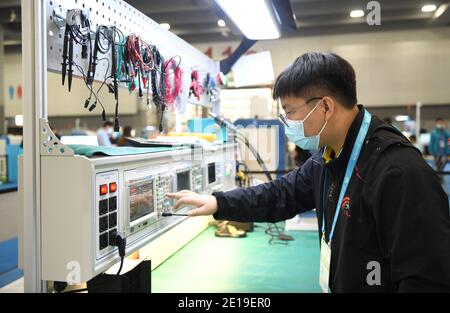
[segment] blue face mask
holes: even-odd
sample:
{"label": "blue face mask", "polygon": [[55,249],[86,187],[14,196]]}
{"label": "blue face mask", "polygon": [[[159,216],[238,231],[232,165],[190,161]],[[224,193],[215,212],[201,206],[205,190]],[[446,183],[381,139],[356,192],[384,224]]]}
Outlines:
{"label": "blue face mask", "polygon": [[299,147],[304,150],[315,150],[319,148],[320,136],[327,124],[327,120],[324,125],[317,135],[306,137],[304,130],[304,123],[306,120],[319,105],[320,101],[308,114],[303,120],[292,120],[286,119],[287,126],[285,128],[285,133],[288,139],[293,142]]}

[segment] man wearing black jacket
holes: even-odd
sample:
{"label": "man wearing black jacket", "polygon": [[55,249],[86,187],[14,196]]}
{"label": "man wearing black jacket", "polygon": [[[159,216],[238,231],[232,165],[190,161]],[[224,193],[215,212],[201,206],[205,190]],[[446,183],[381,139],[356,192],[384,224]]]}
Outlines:
{"label": "man wearing black jacket", "polygon": [[276,80],[273,92],[274,99],[280,100],[285,114],[281,118],[285,124],[286,135],[301,148],[311,150],[318,149],[299,170],[271,182],[245,189],[237,189],[227,192],[216,192],[211,196],[199,195],[186,191],[167,195],[177,200],[176,207],[186,204],[198,207],[190,212],[190,216],[208,215],[213,214],[216,219],[237,221],[274,222],[285,220],[305,211],[316,209],[321,243],[321,285],[324,291],[339,292],[413,292],[450,291],[450,232],[449,201],[440,184],[439,179],[420,154],[400,132],[371,115],[362,105],[357,105],[355,73],[351,65],[339,56],[329,53],[307,53],[296,59]]}

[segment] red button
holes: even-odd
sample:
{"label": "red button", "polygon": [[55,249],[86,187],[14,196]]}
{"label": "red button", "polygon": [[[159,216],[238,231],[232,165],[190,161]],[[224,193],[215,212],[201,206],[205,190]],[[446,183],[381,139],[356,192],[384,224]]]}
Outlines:
{"label": "red button", "polygon": [[113,193],[117,191],[117,183],[115,182],[109,184],[109,189],[110,193]]}
{"label": "red button", "polygon": [[101,185],[100,188],[100,195],[106,195],[108,192],[108,187],[105,183],[105,185]]}

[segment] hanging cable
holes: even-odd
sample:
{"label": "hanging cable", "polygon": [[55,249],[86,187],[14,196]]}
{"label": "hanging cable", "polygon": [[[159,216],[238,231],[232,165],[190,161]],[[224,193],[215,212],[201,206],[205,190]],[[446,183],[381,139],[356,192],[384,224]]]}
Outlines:
{"label": "hanging cable", "polygon": [[[165,66],[166,72],[165,79],[166,77],[165,83],[166,93],[165,101],[174,111],[174,104],[176,99],[181,92],[182,78],[183,73],[180,66],[181,61],[181,57],[175,56],[165,62]],[[174,87],[172,88],[171,74],[173,74]],[[176,62],[175,58],[179,59],[178,63]],[[172,69],[172,72],[168,71]]]}
{"label": "hanging cable", "polygon": [[200,99],[202,91],[202,87],[200,82],[200,78],[199,71],[197,70],[193,70],[191,73],[191,81],[189,93],[189,98],[192,94],[193,95],[198,99],[196,100],[200,101]]}
{"label": "hanging cable", "polygon": [[75,9],[67,11],[66,20],[66,27],[63,41],[62,84],[63,86],[65,82],[66,73],[68,77],[68,90],[71,91],[72,83],[74,60],[74,44],[83,45],[82,56],[86,56],[87,45],[90,44],[90,22],[83,10]]}
{"label": "hanging cable", "polygon": [[[283,229],[275,223],[267,223],[267,226],[265,232],[267,234],[271,237],[269,240],[269,244],[275,243],[282,244],[288,244],[287,240],[293,240],[292,236],[287,235],[283,234]],[[251,144],[246,136],[238,131],[237,130],[235,138],[241,141],[245,144],[255,157],[259,165],[262,169],[266,177],[269,181],[273,180],[271,175],[266,166],[263,160],[256,149]]]}
{"label": "hanging cable", "polygon": [[166,94],[166,90],[165,85],[166,77],[165,79],[166,71],[165,64],[163,56],[160,53],[156,46],[152,45],[150,48],[154,62],[154,68],[151,72],[151,76],[152,90],[153,101],[158,108],[160,112],[160,116],[159,131],[162,132],[163,130],[163,123],[164,115],[166,108],[165,100]]}

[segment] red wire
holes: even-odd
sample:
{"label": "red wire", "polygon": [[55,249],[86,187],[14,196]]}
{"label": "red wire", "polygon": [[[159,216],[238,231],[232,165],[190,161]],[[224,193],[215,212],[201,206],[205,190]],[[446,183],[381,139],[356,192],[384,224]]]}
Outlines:
{"label": "red wire", "polygon": [[200,96],[202,92],[202,87],[200,82],[199,81],[199,74],[198,70],[194,70],[191,74],[191,80],[190,89],[192,89],[198,101],[200,101]]}
{"label": "red wire", "polygon": [[174,104],[176,99],[181,92],[182,82],[182,71],[180,66],[181,58],[179,63],[177,64],[175,60],[176,55],[165,62],[165,68],[173,68],[174,83],[174,87],[172,90],[171,83],[170,74],[168,71],[165,78],[166,91],[166,95],[165,102],[171,106],[172,110],[174,109]]}
{"label": "red wire", "polygon": [[[130,34],[127,39],[126,46],[129,53],[131,63],[136,67],[141,68],[147,72],[152,71],[155,67],[155,63],[153,59],[153,56],[149,48],[148,44],[139,37],[134,34]],[[143,61],[142,53],[142,49],[145,49],[151,60],[151,67]]]}

